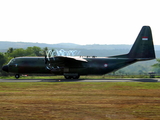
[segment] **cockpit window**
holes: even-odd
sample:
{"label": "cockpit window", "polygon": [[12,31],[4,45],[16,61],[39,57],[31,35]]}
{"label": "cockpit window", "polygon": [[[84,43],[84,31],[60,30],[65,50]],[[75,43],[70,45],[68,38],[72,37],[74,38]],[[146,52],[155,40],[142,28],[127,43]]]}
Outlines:
{"label": "cockpit window", "polygon": [[8,64],[13,64],[15,61],[15,59],[11,59]]}
{"label": "cockpit window", "polygon": [[13,60],[12,58],[8,64],[15,64],[20,63],[21,59],[17,58],[19,59],[16,58],[13,58]]}

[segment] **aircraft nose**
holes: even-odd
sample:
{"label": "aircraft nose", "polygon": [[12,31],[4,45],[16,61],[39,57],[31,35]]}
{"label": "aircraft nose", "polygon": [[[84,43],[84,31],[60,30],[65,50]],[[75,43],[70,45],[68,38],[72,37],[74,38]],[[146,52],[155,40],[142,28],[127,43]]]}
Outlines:
{"label": "aircraft nose", "polygon": [[9,72],[8,67],[8,65],[6,65],[2,67],[2,70],[8,72]]}

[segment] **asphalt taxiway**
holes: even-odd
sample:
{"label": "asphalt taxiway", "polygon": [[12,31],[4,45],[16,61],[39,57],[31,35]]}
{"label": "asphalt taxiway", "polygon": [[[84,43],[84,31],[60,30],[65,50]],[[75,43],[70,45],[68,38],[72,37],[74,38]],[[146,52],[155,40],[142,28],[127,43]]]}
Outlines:
{"label": "asphalt taxiway", "polygon": [[152,78],[154,79],[150,78],[146,79],[142,78],[133,78],[123,79],[119,78],[121,79],[0,79],[0,82],[160,82],[160,79]]}

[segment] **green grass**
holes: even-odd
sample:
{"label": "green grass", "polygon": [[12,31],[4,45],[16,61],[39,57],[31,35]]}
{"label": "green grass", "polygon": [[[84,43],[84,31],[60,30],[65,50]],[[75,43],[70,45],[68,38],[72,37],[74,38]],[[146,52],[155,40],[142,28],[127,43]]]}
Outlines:
{"label": "green grass", "polygon": [[0,83],[0,119],[3,120],[23,120],[44,120],[48,119],[63,120],[96,120],[117,120],[121,119],[130,120],[158,120],[160,117],[160,83],[156,82],[155,83],[147,82],[143,83],[139,82],[86,82],[46,82],[24,83]]}

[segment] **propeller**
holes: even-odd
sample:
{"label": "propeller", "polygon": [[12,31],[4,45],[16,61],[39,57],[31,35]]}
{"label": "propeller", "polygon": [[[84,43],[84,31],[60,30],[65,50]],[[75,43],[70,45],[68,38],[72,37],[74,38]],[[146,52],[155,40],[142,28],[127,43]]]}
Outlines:
{"label": "propeller", "polygon": [[46,54],[45,56],[45,64],[49,63],[48,62],[48,59]]}

